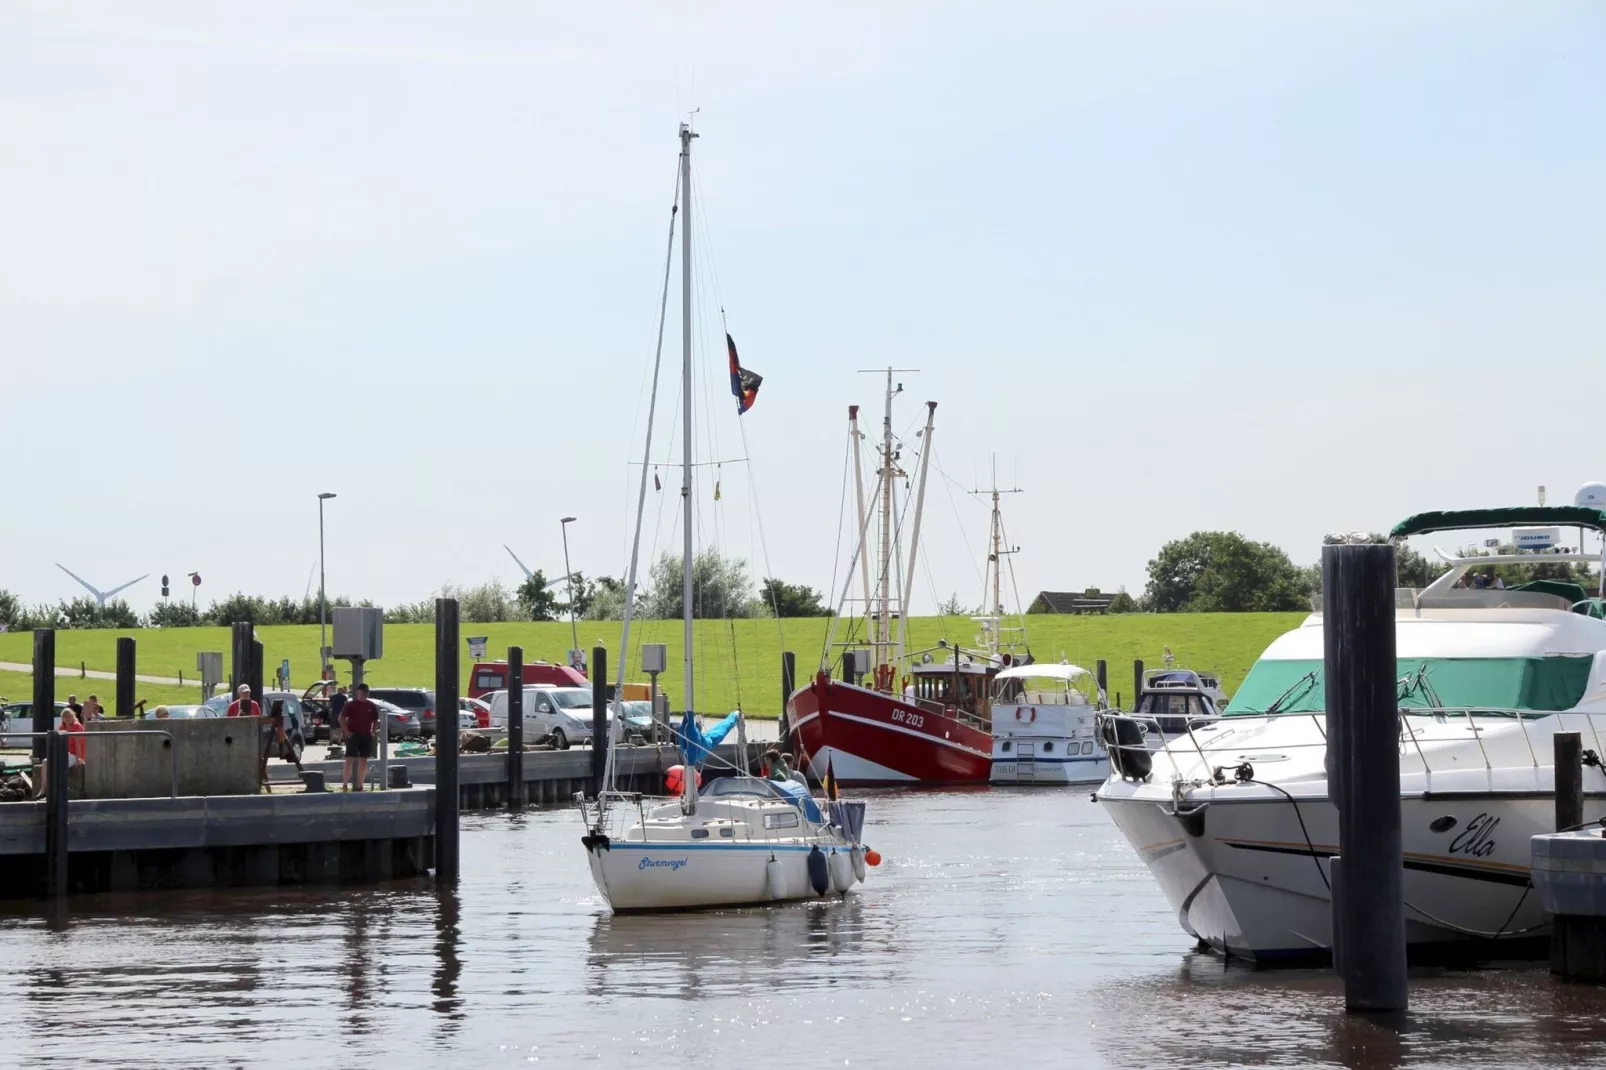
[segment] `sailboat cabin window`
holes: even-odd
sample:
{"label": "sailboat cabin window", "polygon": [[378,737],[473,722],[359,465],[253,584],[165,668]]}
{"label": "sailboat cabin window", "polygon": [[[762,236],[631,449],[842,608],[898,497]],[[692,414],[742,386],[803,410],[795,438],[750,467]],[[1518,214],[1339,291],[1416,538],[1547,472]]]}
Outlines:
{"label": "sailboat cabin window", "polygon": [[764,818],[764,827],[768,829],[789,828],[798,826],[800,817],[794,812],[781,812],[777,813],[766,814]]}

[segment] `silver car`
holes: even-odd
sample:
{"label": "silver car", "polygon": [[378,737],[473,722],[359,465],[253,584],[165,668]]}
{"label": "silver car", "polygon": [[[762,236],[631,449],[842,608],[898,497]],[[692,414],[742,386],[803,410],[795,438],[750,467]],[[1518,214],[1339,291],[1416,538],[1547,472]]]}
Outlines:
{"label": "silver car", "polygon": [[[550,733],[558,749],[566,749],[573,744],[589,744],[593,739],[592,694],[591,688],[542,686],[525,688],[523,701],[526,738],[539,738]],[[499,691],[488,697],[491,701],[490,725],[494,728],[505,728],[507,724],[507,691]]]}

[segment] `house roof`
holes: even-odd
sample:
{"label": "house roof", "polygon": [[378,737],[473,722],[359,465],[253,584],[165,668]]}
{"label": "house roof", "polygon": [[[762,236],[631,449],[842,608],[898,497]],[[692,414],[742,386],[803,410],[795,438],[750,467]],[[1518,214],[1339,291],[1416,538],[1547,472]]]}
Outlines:
{"label": "house roof", "polygon": [[[1086,600],[1088,596],[1083,592],[1068,592],[1040,591],[1033,604],[1040,602],[1047,606],[1050,611],[1056,613],[1073,613],[1077,611],[1077,602]],[[1107,600],[1110,596],[1102,595],[1092,596]]]}

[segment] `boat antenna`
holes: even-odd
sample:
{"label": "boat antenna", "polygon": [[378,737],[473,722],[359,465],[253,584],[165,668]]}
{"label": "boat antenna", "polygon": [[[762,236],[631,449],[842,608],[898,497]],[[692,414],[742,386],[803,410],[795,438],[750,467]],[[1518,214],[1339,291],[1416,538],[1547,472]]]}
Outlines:
{"label": "boat antenna", "polygon": [[[692,398],[692,310],[693,306],[691,144],[698,135],[690,128],[689,121],[680,125],[681,164],[682,310],[682,393],[683,471],[682,486],[683,550],[682,561],[684,708],[686,716],[694,716],[693,635],[693,568],[694,502],[692,492],[693,407]],[[695,773],[683,777],[682,810],[688,813],[695,812],[697,793]]]}

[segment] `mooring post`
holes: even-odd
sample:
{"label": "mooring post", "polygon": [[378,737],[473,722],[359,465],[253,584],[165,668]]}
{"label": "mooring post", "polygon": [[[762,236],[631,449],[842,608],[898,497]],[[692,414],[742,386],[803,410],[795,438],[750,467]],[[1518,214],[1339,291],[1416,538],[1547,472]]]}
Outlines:
{"label": "mooring post", "polygon": [[1575,828],[1583,824],[1582,749],[1580,732],[1556,732],[1553,737],[1555,803],[1555,823],[1557,832]]}
{"label": "mooring post", "polygon": [[239,693],[239,684],[251,683],[251,622],[247,620],[235,620],[228,636],[228,694],[232,697]]}
{"label": "mooring post", "polygon": [[116,670],[114,713],[115,718],[132,718],[134,714],[135,692],[136,642],[133,637],[119,637],[116,641]]}
{"label": "mooring post", "polygon": [[1108,704],[1107,677],[1107,662],[1103,659],[1098,659],[1096,663],[1095,676],[1097,689]]}
{"label": "mooring post", "polygon": [[46,740],[47,777],[46,794],[46,819],[47,893],[53,897],[64,896],[68,890],[69,862],[69,808],[68,741],[67,734],[52,728]]}
{"label": "mooring post", "polygon": [[783,651],[781,659],[781,710],[778,723],[778,735],[782,748],[785,749],[789,735],[788,703],[795,688],[795,679],[796,665],[795,652]]}
{"label": "mooring post", "polygon": [[508,804],[510,809],[522,808],[524,801],[524,729],[523,706],[523,647],[509,646],[507,654],[509,673],[507,687],[507,720],[508,742],[507,760],[508,782]]}
{"label": "mooring post", "polygon": [[268,713],[267,703],[263,701],[265,697],[264,674],[264,651],[262,642],[255,639],[253,626],[247,625],[248,648],[250,656],[250,668],[247,680],[252,689],[252,699],[258,702],[264,715]]}
{"label": "mooring post", "polygon": [[[34,629],[33,663],[32,732],[45,733],[56,729],[54,710],[55,678],[55,639],[54,628]],[[46,758],[46,737],[36,735],[31,742],[32,757],[36,763]]]}
{"label": "mooring post", "polygon": [[1323,549],[1323,608],[1325,689],[1331,797],[1338,810],[1342,890],[1334,898],[1334,956],[1343,977],[1347,1011],[1396,1012],[1408,1009],[1404,913],[1394,585],[1395,555],[1392,544],[1326,545]]}
{"label": "mooring post", "polygon": [[599,797],[605,786],[604,781],[608,749],[611,744],[608,715],[607,676],[607,649],[598,645],[592,649],[591,673],[593,696],[592,706],[593,722],[592,753],[592,774],[594,785],[594,797]]}
{"label": "mooring post", "polygon": [[[847,649],[842,656],[841,679],[851,685],[854,681],[855,669],[855,652]],[[955,657],[957,662],[957,653]]]}
{"label": "mooring post", "polygon": [[1132,708],[1134,712],[1139,708],[1143,694],[1144,662],[1140,659],[1135,659],[1133,663],[1134,699]]}
{"label": "mooring post", "polygon": [[[442,733],[437,730],[435,859],[437,881],[455,881],[459,872],[459,737],[455,731]],[[450,711],[454,717],[459,704],[459,605],[456,599],[439,597],[436,601],[436,711]]]}
{"label": "mooring post", "polygon": [[[1558,732],[1553,734],[1555,828],[1557,832],[1575,828],[1583,823],[1582,766],[1581,734],[1577,732]],[[1569,915],[1557,914],[1552,917],[1550,949],[1552,971],[1563,976],[1568,975],[1569,949],[1575,938]],[[1576,929],[1581,933],[1591,926],[1592,919],[1583,919]]]}

